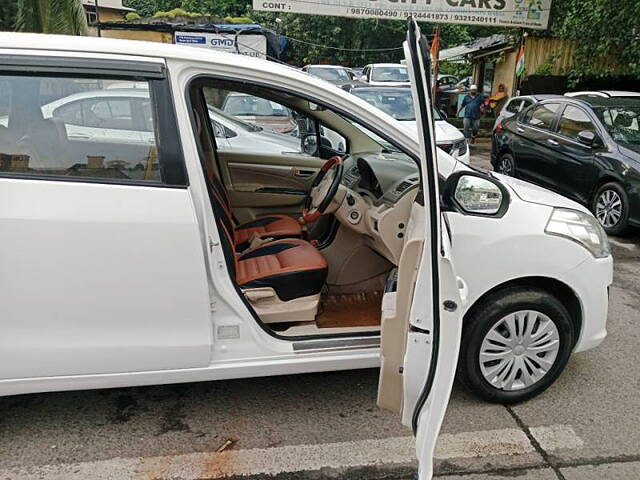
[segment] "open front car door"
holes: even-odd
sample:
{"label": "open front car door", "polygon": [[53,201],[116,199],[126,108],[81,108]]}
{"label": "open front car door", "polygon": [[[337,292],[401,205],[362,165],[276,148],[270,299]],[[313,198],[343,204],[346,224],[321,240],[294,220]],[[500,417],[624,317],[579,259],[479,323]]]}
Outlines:
{"label": "open front car door", "polygon": [[434,448],[449,399],[457,365],[462,325],[462,306],[451,256],[450,239],[442,230],[438,186],[438,174],[430,93],[430,73],[429,48],[415,21],[409,18],[407,38],[404,49],[410,76],[420,142],[420,164],[422,188],[412,208],[405,243],[398,267],[397,281],[390,281],[383,300],[382,325],[381,366],[378,400],[379,407],[401,412],[403,424],[412,427],[416,440],[416,452],[419,463],[419,480],[432,479]]}

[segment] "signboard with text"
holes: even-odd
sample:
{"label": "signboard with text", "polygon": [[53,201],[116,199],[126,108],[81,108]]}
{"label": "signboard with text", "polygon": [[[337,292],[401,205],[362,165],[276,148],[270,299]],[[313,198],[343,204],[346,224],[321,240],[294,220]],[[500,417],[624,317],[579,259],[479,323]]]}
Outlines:
{"label": "signboard with text", "polygon": [[508,27],[523,27],[535,29],[546,29],[549,21],[549,14],[552,0],[279,0],[253,0],[253,8],[258,10],[287,13],[295,13],[363,18],[373,18],[399,20],[404,20],[410,15],[420,22],[467,24]]}
{"label": "signboard with text", "polygon": [[206,32],[182,32],[176,31],[174,37],[175,44],[204,47],[255,57],[266,58],[267,48],[266,36],[259,34],[247,34],[243,35],[210,33]]}

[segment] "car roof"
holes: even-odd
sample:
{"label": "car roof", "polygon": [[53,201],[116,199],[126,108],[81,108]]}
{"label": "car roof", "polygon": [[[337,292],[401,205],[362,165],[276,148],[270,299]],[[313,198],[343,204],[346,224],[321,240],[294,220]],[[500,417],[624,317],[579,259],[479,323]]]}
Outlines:
{"label": "car roof", "polygon": [[341,69],[345,69],[348,68],[340,65],[336,65],[316,64],[309,64],[311,65],[306,65],[306,68],[311,68],[309,67],[318,68],[337,69],[337,68]]}
{"label": "car roof", "polygon": [[627,91],[605,90],[601,90],[599,91],[587,91],[569,92],[565,93],[565,96],[572,97],[585,96],[608,97],[640,97],[640,93],[638,92]]}
{"label": "car roof", "polygon": [[400,63],[374,63],[369,65],[371,67],[393,66],[400,66],[405,67],[407,66]]}
{"label": "car roof", "polygon": [[352,91],[356,91],[360,92],[365,91],[385,92],[400,91],[411,91],[410,86],[379,86],[361,85],[357,85],[352,88]]}
{"label": "car roof", "polygon": [[86,37],[44,34],[5,32],[0,32],[0,53],[5,49],[10,49],[13,54],[15,50],[24,51],[55,51],[62,55],[66,52],[75,52],[84,54],[91,53],[109,55],[127,56],[131,60],[153,61],[162,62],[166,59],[179,60],[186,60],[209,63],[213,60],[217,63],[248,68],[258,68],[267,72],[299,71],[296,68],[264,59],[242,55],[206,48],[146,41],[115,39],[102,37]]}

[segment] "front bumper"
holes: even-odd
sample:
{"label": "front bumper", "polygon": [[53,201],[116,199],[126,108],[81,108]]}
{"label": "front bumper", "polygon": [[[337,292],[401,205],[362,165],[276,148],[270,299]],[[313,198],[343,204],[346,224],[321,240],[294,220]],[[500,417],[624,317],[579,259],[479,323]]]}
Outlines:
{"label": "front bumper", "polygon": [[611,256],[603,259],[589,258],[576,267],[564,274],[566,284],[571,285],[579,300],[582,312],[582,327],[573,352],[580,352],[597,347],[605,338],[607,334],[606,328],[609,299],[609,288],[613,281],[613,260]]}

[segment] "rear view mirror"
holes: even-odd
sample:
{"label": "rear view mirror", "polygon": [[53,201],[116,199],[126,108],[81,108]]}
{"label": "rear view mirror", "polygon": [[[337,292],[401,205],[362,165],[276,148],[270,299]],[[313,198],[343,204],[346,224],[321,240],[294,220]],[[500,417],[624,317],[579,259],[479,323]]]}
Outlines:
{"label": "rear view mirror", "polygon": [[578,133],[578,141],[583,144],[587,146],[591,147],[595,144],[596,136],[592,131],[586,130]]}
{"label": "rear view mirror", "polygon": [[474,172],[463,171],[452,174],[445,183],[442,196],[443,206],[450,211],[457,211],[463,214],[502,217],[507,210],[509,202],[509,193],[501,183],[486,175]]}

